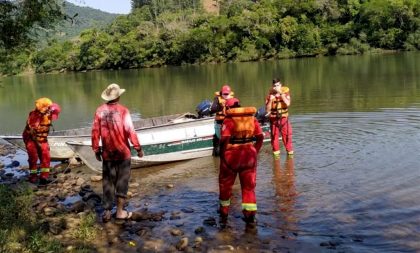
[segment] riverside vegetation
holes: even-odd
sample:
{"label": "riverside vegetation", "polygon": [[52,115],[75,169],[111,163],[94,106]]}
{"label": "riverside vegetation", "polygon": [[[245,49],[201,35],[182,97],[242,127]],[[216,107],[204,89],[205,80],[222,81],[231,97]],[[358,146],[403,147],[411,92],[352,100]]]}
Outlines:
{"label": "riverside vegetation", "polygon": [[0,64],[0,72],[4,74],[15,74],[29,70],[38,73],[57,71],[79,71],[101,69],[120,69],[154,67],[175,65],[246,61],[327,55],[359,54],[381,50],[420,50],[420,2],[416,0],[309,0],[302,1],[288,0],[271,0],[253,1],[249,0],[217,1],[212,3],[217,7],[217,12],[206,11],[199,0],[133,0],[131,14],[119,16],[105,28],[93,28],[85,30],[76,38],[64,42],[50,41],[46,47],[38,48],[34,46],[16,49],[5,52],[0,50],[3,59]]}

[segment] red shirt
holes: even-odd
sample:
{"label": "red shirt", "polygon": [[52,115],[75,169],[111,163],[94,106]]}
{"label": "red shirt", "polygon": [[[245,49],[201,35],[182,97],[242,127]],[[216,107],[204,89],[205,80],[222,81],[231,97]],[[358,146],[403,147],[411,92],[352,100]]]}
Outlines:
{"label": "red shirt", "polygon": [[102,156],[103,160],[126,160],[131,158],[131,154],[129,140],[130,140],[136,150],[140,150],[141,148],[136,132],[135,133],[129,110],[125,107],[117,103],[107,103],[97,108],[92,128],[92,148],[95,153],[100,151],[99,143],[100,139],[102,142]]}

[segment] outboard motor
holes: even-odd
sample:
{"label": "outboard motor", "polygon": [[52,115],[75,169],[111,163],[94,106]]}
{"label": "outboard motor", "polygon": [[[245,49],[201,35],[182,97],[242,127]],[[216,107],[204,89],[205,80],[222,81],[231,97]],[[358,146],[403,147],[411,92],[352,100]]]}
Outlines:
{"label": "outboard motor", "polygon": [[206,99],[198,104],[196,108],[196,111],[198,115],[198,118],[201,118],[206,116],[210,116],[210,111],[212,103],[210,100]]}
{"label": "outboard motor", "polygon": [[269,119],[266,116],[266,111],[264,106],[262,107],[260,107],[257,111],[255,115],[255,116],[260,123],[264,123]]}

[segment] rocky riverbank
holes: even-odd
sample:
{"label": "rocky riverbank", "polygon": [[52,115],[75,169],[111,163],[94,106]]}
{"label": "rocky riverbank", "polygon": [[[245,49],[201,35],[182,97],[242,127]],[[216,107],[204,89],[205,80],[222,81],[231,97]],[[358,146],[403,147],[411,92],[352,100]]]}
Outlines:
{"label": "rocky riverbank", "polygon": [[[101,206],[101,176],[93,173],[82,165],[71,165],[64,163],[55,165],[51,176],[52,182],[46,186],[39,186],[27,183],[27,167],[23,165],[13,167],[11,163],[0,165],[1,184],[11,189],[20,189],[26,185],[33,193],[33,199],[30,206],[38,219],[42,231],[52,240],[59,243],[66,252],[176,252],[180,251],[191,252],[281,252],[296,251],[294,247],[289,240],[297,237],[297,233],[288,233],[281,238],[273,239],[271,235],[257,236],[258,227],[269,227],[269,224],[258,224],[257,228],[247,228],[241,220],[241,215],[233,213],[229,220],[233,221],[225,227],[221,226],[216,212],[217,195],[211,193],[212,208],[202,209],[199,205],[203,200],[191,200],[187,206],[168,205],[168,200],[172,195],[181,199],[188,195],[198,194],[193,191],[185,193],[177,178],[169,176],[170,182],[164,180],[155,182],[149,187],[143,184],[141,188],[136,178],[142,178],[137,175],[132,176],[129,189],[129,201],[128,210],[133,211],[132,219],[121,224],[114,219],[107,223],[103,223],[101,217],[103,210]],[[0,154],[13,160],[13,156],[16,151],[13,147],[6,145],[0,145]],[[155,177],[155,173],[151,173],[149,177]],[[20,245],[14,245],[15,249],[19,249]],[[281,240],[281,246],[271,244],[277,244]]]}

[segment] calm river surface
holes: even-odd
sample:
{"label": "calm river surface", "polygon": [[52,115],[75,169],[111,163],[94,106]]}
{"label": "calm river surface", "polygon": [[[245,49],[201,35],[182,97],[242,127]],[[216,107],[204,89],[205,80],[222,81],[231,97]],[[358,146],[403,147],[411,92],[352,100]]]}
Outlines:
{"label": "calm river surface", "polygon": [[[262,106],[271,78],[278,76],[291,88],[292,99],[291,116],[294,133],[295,158],[287,160],[283,151],[281,161],[273,161],[269,145],[265,146],[259,156],[257,183],[258,227],[257,233],[247,233],[241,220],[239,184],[235,185],[232,213],[229,219],[230,227],[226,230],[209,229],[207,233],[219,244],[248,245],[257,252],[401,252],[420,252],[420,56],[420,52],[398,54],[300,59],[264,62],[133,70],[58,74],[3,78],[0,84],[0,134],[20,134],[24,126],[26,117],[36,98],[47,95],[62,106],[62,115],[55,125],[56,130],[90,125],[96,107],[102,103],[100,94],[107,85],[114,82],[127,89],[121,100],[131,111],[136,118],[194,111],[196,105],[204,99],[211,99],[214,92],[224,83],[230,84],[243,105]],[[217,184],[218,160],[210,157],[190,161],[132,171],[134,180],[140,183],[140,196],[131,200],[130,207],[134,209],[147,205],[149,209],[181,213],[181,220],[165,220],[167,226],[182,224],[187,236],[194,235],[194,228],[209,216],[217,217],[218,188]],[[192,208],[193,212],[182,212],[183,208]],[[173,189],[166,188],[166,184],[175,184]]]}

